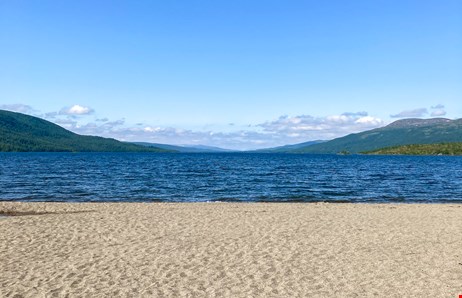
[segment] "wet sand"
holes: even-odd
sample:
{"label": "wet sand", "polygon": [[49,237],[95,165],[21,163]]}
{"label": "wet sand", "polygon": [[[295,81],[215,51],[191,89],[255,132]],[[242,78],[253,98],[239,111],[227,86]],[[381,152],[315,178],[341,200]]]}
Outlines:
{"label": "wet sand", "polygon": [[458,297],[462,292],[462,205],[347,204],[205,203],[178,204],[108,203],[26,203],[0,202],[0,214],[14,215],[0,219],[0,297],[264,297]]}

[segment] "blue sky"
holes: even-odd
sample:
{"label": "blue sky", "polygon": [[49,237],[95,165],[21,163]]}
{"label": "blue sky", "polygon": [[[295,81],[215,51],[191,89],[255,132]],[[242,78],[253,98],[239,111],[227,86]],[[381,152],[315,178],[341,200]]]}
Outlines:
{"label": "blue sky", "polygon": [[177,144],[203,144],[238,149],[252,149],[320,139],[328,139],[380,126],[401,118],[443,116],[449,118],[462,118],[462,2],[445,0],[435,1],[256,1],[83,1],[41,1],[0,0],[0,108],[22,112],[42,117],[79,133],[98,135],[131,141],[144,141]]}

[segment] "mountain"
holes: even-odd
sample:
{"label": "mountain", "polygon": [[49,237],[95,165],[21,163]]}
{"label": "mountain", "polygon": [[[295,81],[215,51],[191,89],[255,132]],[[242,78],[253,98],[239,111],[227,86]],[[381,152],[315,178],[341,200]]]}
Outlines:
{"label": "mountain", "polygon": [[390,147],[367,152],[363,152],[364,154],[377,155],[462,155],[462,142],[457,143],[451,143],[431,144],[409,145],[398,146],[394,147]]}
{"label": "mountain", "polygon": [[236,152],[239,150],[234,150],[217,147],[213,146],[199,145],[193,145],[189,146],[186,146],[184,147],[202,150],[210,152]]}
{"label": "mountain", "polygon": [[433,118],[427,119],[411,118],[407,118],[409,119],[404,119],[398,120],[392,123],[387,126],[389,128],[400,128],[417,127],[432,126],[430,125],[446,124],[450,123],[454,120],[452,120],[445,118]]}
{"label": "mountain", "polygon": [[121,142],[114,139],[105,138],[93,136],[82,136],[69,131],[53,123],[36,117],[14,112],[0,110],[0,151],[32,152],[170,152],[172,151],[153,147],[148,148],[128,143]]}
{"label": "mountain", "polygon": [[322,143],[285,151],[288,153],[338,153],[342,152],[357,153],[375,150],[387,147],[415,144],[428,144],[458,142],[462,142],[462,119],[453,120],[442,118],[434,118],[432,119],[405,119],[396,121],[384,127],[371,130],[359,133],[352,134],[326,142]]}
{"label": "mountain", "polygon": [[278,147],[269,148],[261,149],[251,151],[249,152],[262,153],[286,153],[287,151],[296,150],[302,148],[308,147],[313,145],[325,142],[327,142],[323,140],[317,140],[313,141],[310,141],[296,144],[280,146]]}
{"label": "mountain", "polygon": [[200,145],[183,146],[177,145],[161,144],[157,143],[139,142],[134,142],[133,144],[139,145],[147,147],[155,147],[164,149],[169,150],[173,150],[177,152],[186,153],[211,153],[216,152],[214,153],[221,152],[234,152],[234,151],[217,147],[208,146]]}

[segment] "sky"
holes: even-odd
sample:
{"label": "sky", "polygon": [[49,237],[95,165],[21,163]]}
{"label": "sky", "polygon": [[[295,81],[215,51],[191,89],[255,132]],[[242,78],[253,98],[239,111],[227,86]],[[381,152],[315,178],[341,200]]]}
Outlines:
{"label": "sky", "polygon": [[415,117],[420,118],[443,117],[453,119],[462,118],[462,0],[450,0],[364,0],[340,1],[220,0],[124,1],[0,0],[0,108],[41,117],[78,133],[111,137],[121,140],[174,144],[199,144],[235,149],[255,149],[337,137],[382,126],[402,118]]}

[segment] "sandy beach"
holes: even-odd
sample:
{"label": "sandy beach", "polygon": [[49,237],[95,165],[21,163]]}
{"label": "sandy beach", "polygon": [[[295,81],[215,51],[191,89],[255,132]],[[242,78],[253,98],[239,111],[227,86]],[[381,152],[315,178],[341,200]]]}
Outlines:
{"label": "sandy beach", "polygon": [[462,292],[462,205],[335,204],[199,203],[172,204],[126,203],[26,203],[0,202],[0,213],[15,215],[0,218],[0,297],[458,297]]}

